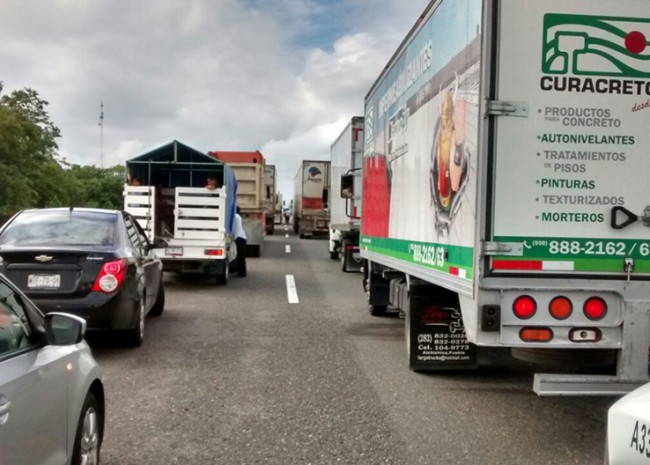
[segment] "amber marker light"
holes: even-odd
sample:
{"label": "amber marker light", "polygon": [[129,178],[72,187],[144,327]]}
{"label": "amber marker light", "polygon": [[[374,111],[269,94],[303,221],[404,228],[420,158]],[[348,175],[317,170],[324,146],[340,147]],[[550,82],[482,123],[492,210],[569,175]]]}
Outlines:
{"label": "amber marker light", "polygon": [[553,337],[553,332],[550,328],[540,327],[526,327],[521,329],[519,335],[522,341],[527,342],[549,342]]}
{"label": "amber marker light", "polygon": [[559,320],[563,320],[567,318],[571,315],[573,309],[571,301],[567,298],[563,296],[558,296],[551,301],[549,305],[549,311],[553,318]]}
{"label": "amber marker light", "polygon": [[519,297],[514,301],[513,306],[513,311],[516,316],[521,319],[529,319],[536,313],[537,307],[536,301],[530,296],[525,295]]}
{"label": "amber marker light", "polygon": [[591,297],[585,301],[583,307],[583,311],[586,317],[591,320],[601,320],[606,315],[607,311],[607,304],[602,298],[598,297]]}

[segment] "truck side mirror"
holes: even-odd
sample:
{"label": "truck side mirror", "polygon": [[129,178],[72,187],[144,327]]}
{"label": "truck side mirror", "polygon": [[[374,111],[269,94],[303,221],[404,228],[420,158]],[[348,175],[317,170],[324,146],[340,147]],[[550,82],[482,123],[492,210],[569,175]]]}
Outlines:
{"label": "truck side mirror", "polygon": [[341,176],[341,190],[340,194],[341,198],[346,199],[352,199],[354,196],[354,174],[345,174]]}
{"label": "truck side mirror", "polygon": [[329,190],[328,188],[324,188],[322,192],[322,198],[323,206],[326,210],[328,208],[329,194]]}

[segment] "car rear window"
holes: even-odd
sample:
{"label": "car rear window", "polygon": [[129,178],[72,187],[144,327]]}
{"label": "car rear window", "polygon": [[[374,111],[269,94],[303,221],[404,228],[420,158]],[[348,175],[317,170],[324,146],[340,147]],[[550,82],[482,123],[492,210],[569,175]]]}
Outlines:
{"label": "car rear window", "polygon": [[89,245],[102,246],[113,246],[114,240],[117,215],[111,213],[80,211],[58,210],[56,211],[34,211],[24,212],[14,219],[4,232],[0,236],[0,245],[28,246],[35,245],[60,246],[85,246]]}

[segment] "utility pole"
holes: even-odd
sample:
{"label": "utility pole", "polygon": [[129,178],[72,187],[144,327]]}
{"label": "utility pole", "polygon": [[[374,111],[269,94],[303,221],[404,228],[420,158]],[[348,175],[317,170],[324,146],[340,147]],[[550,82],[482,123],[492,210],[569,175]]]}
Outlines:
{"label": "utility pole", "polygon": [[100,126],[100,166],[103,170],[103,157],[104,159],[103,152],[103,130],[104,112],[104,108],[103,101],[101,101],[100,106],[100,110],[99,121],[98,125]]}

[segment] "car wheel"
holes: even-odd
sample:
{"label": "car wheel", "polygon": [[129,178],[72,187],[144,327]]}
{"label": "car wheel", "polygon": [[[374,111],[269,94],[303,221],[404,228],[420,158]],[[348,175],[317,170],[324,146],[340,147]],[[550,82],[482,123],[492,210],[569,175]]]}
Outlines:
{"label": "car wheel", "polygon": [[163,313],[165,302],[165,294],[163,282],[161,276],[157,295],[156,300],[154,305],[150,311],[150,315],[155,316],[159,316]]}
{"label": "car wheel", "polygon": [[72,465],[99,465],[100,449],[102,441],[102,420],[98,402],[93,394],[89,392],[85,399],[79,419],[73,448]]}
{"label": "car wheel", "polygon": [[228,283],[229,277],[229,269],[231,267],[227,264],[224,268],[224,270],[223,274],[216,275],[216,283],[219,285],[225,285]]}
{"label": "car wheel", "polygon": [[126,331],[126,344],[131,347],[136,347],[141,346],[144,340],[145,314],[145,301],[143,296],[139,301],[138,310],[138,320],[136,325],[133,329]]}

